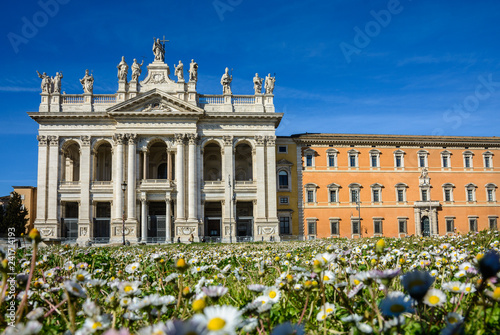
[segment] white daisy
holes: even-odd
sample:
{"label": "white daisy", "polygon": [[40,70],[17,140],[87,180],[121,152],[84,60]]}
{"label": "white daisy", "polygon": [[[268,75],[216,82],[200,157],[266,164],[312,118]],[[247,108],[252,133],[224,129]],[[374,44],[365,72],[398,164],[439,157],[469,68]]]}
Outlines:
{"label": "white daisy", "polygon": [[236,328],[239,324],[241,320],[241,313],[237,308],[230,306],[227,305],[223,306],[210,306],[205,308],[202,314],[196,314],[193,319],[205,325],[209,335],[215,335],[236,334]]}
{"label": "white daisy", "polygon": [[429,289],[423,299],[423,302],[429,306],[433,307],[438,306],[442,306],[445,302],[446,304],[446,296],[441,290],[433,288],[434,289]]}

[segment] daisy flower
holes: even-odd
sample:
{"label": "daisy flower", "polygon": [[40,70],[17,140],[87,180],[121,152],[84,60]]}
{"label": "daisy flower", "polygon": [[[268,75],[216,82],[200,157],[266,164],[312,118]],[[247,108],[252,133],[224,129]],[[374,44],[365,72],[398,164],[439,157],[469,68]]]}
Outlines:
{"label": "daisy flower", "polygon": [[130,264],[125,267],[125,270],[126,272],[131,274],[136,272],[138,269],[140,265],[138,262],[137,262]]}
{"label": "daisy flower", "polygon": [[275,287],[268,287],[263,293],[264,296],[268,297],[273,304],[278,302],[281,296],[281,294],[280,290]]}
{"label": "daisy flower", "polygon": [[335,276],[333,272],[328,270],[325,271],[321,273],[321,278],[324,284],[331,284],[334,282],[335,278]]}
{"label": "daisy flower", "polygon": [[334,313],[336,309],[334,304],[326,303],[325,304],[325,305],[320,307],[320,311],[317,315],[316,317],[317,321],[322,321],[328,317],[330,315]]}
{"label": "daisy flower", "polygon": [[432,307],[441,306],[445,303],[446,303],[446,296],[441,290],[433,288],[433,289],[428,290],[427,294],[424,296],[423,301],[427,305]]}
{"label": "daisy flower", "polygon": [[226,306],[210,306],[205,308],[202,314],[196,314],[193,319],[206,327],[208,335],[215,335],[236,334],[236,328],[239,324],[241,320],[241,312],[233,306],[224,305]]}
{"label": "daisy flower", "polygon": [[434,283],[434,278],[427,272],[418,271],[414,271],[405,274],[402,278],[402,283],[405,289],[409,294],[413,298],[418,301],[422,300],[422,299],[426,294],[430,287]]}
{"label": "daisy flower", "polygon": [[462,293],[464,289],[464,284],[458,281],[454,281],[446,283],[445,282],[442,286],[442,289],[446,290],[453,293]]}

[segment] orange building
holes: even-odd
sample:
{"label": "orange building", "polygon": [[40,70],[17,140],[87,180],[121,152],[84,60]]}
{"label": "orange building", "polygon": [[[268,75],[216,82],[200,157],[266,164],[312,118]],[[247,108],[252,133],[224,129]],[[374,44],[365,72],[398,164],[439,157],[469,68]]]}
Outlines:
{"label": "orange building", "polygon": [[21,197],[22,203],[28,211],[26,227],[25,233],[29,232],[34,226],[34,222],[36,217],[36,194],[37,188],[32,186],[13,186],[14,192],[18,193]]}
{"label": "orange building", "polygon": [[297,161],[302,165],[301,174],[297,177],[300,182],[298,210],[302,215],[299,224],[307,238],[336,237],[406,236],[411,235],[425,236],[458,233],[488,229],[496,229],[500,208],[497,201],[497,186],[500,182],[500,139],[495,137],[459,137],[380,135],[310,134],[291,135],[298,148]]}

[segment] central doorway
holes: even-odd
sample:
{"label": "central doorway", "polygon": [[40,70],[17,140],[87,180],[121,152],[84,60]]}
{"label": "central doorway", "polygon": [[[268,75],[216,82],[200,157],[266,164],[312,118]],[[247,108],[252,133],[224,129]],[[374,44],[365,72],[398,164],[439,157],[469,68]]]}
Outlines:
{"label": "central doorway", "polygon": [[423,216],[421,220],[422,234],[422,236],[427,237],[431,236],[430,235],[430,224],[428,216]]}
{"label": "central doorway", "polygon": [[166,207],[165,202],[149,202],[149,210],[147,230],[147,243],[161,243],[165,242],[166,234]]}
{"label": "central doorway", "polygon": [[237,218],[236,219],[236,236],[238,242],[248,242],[253,241],[253,223],[254,219],[253,214],[253,202],[237,202],[236,207]]}
{"label": "central doorway", "polygon": [[205,202],[205,211],[204,215],[205,219],[204,235],[206,240],[210,242],[220,242],[222,235],[222,205],[220,201],[218,202]]}

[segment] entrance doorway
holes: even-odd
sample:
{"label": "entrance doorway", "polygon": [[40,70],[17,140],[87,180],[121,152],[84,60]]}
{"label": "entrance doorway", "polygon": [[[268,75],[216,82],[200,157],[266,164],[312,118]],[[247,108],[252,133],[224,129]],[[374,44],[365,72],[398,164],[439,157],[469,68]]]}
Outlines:
{"label": "entrance doorway", "polygon": [[149,202],[149,210],[147,230],[147,243],[160,243],[165,242],[166,234],[166,206],[165,202]]}
{"label": "entrance doorway", "polygon": [[237,215],[236,222],[237,229],[236,231],[237,241],[242,242],[253,241],[253,202],[237,202],[236,207],[236,211]]}
{"label": "entrance doorway", "polygon": [[94,225],[93,229],[94,237],[94,243],[108,243],[110,238],[110,233],[111,211],[111,204],[102,202],[103,203],[97,203],[96,208],[96,215],[94,219]]}
{"label": "entrance doorway", "polygon": [[205,224],[204,235],[208,241],[215,242],[220,242],[222,235],[222,206],[221,202],[205,202],[205,214],[204,212],[205,221],[204,219]]}
{"label": "entrance doorway", "polygon": [[62,236],[69,240],[76,240],[78,237],[78,202],[67,202],[64,206],[64,212],[62,220]]}
{"label": "entrance doorway", "polygon": [[428,216],[423,216],[421,220],[421,222],[422,236],[426,237],[430,236],[430,222]]}

